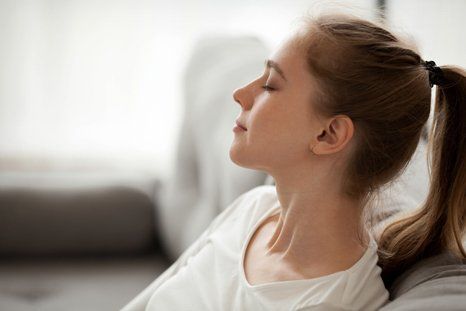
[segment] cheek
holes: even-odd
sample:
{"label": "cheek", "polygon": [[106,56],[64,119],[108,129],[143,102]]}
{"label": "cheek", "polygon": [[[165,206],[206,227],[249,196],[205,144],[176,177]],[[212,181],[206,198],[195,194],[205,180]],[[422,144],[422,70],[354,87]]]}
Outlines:
{"label": "cheek", "polygon": [[251,113],[249,122],[251,129],[251,133],[258,135],[265,135],[269,134],[271,135],[277,132],[281,132],[284,125],[284,114],[287,112],[280,106],[284,106],[279,102],[264,102],[254,108]]}
{"label": "cheek", "polygon": [[260,123],[267,123],[268,126],[273,126],[278,127],[282,126],[287,129],[298,128],[310,122],[309,102],[300,96],[296,96],[287,92],[287,94],[282,94],[272,95],[269,102],[267,102],[257,107],[257,111],[253,111],[255,118],[260,119]]}
{"label": "cheek", "polygon": [[295,148],[299,145],[306,127],[307,120],[301,111],[294,107],[291,102],[279,101],[281,102],[270,102],[257,108],[250,116],[251,126],[249,134],[251,143],[258,145],[264,148],[269,148],[268,144],[274,144],[273,148]]}

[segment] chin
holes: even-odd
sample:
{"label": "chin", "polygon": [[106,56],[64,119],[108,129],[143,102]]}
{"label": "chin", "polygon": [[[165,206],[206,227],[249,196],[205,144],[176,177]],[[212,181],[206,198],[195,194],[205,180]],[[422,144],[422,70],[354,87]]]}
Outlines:
{"label": "chin", "polygon": [[[257,158],[246,153],[244,149],[232,147],[229,152],[229,156],[232,162],[239,166],[247,169],[258,170],[262,170],[262,169],[259,164],[258,166],[257,164]],[[255,159],[256,161],[256,162],[253,162]]]}
{"label": "chin", "polygon": [[229,151],[229,156],[231,161],[237,165],[242,166],[244,165],[241,165],[241,161],[239,160],[240,156],[238,155],[238,151],[232,146]]}
{"label": "chin", "polygon": [[233,144],[229,151],[229,156],[232,162],[239,166],[246,168],[249,168],[247,164],[248,157],[245,153],[243,149],[235,147],[235,145]]}

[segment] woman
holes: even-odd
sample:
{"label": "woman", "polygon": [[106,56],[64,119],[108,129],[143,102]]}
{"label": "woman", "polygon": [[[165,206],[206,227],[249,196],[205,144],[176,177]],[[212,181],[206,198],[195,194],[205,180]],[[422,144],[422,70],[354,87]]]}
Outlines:
{"label": "woman", "polygon": [[[245,193],[236,199],[183,254],[176,262],[124,309],[131,310],[377,310],[389,300],[385,286],[415,261],[448,249],[466,258],[461,242],[465,222],[466,158],[466,84],[464,71],[457,67],[436,66],[434,62],[424,62],[419,54],[381,26],[349,15],[325,14],[306,20],[306,26],[282,43],[267,61],[263,75],[233,93],[233,97],[241,107],[230,152],[230,159],[239,166],[266,171],[274,178],[276,186],[259,186]],[[431,137],[431,187],[424,203],[415,213],[386,227],[380,236],[374,234],[366,224],[363,216],[380,189],[401,174],[414,152],[430,113],[431,86],[438,86]]]}

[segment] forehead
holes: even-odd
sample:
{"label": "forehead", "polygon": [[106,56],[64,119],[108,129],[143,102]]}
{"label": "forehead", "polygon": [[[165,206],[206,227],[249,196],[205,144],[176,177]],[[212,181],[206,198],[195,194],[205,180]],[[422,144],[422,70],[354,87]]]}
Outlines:
{"label": "forehead", "polygon": [[277,63],[279,67],[283,70],[285,77],[289,80],[295,82],[301,81],[302,82],[309,82],[310,77],[307,68],[307,66],[303,51],[298,45],[293,38],[288,38],[277,46],[277,47],[274,51],[269,58],[273,61]]}

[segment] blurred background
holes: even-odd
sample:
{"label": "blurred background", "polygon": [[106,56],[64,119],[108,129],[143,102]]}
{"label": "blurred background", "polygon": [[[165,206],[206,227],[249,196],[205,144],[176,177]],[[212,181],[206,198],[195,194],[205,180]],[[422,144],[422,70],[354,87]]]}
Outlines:
{"label": "blurred background", "polygon": [[[183,113],[181,76],[189,55],[197,39],[206,33],[253,34],[264,40],[267,45],[274,46],[287,34],[294,21],[316,2],[307,0],[281,1],[267,0],[209,1],[99,0],[94,1],[20,0],[0,0],[0,167],[3,171],[61,169],[100,169],[104,167],[131,168],[165,178],[173,167],[176,139]],[[463,29],[465,2],[460,0],[441,1],[387,0],[386,21],[413,36],[418,43],[423,56],[440,64],[466,65]],[[339,1],[369,9],[375,7],[380,0]]]}
{"label": "blurred background", "polygon": [[[217,214],[243,192],[253,187],[270,181],[265,174],[240,168],[230,163],[227,149],[233,138],[232,126],[241,109],[232,99],[233,90],[262,73],[264,61],[277,44],[297,25],[302,14],[331,5],[329,1],[201,0],[0,0],[0,255],[0,310],[117,310],[145,287],[189,246]],[[424,60],[433,60],[439,65],[453,64],[466,67],[466,47],[464,38],[466,2],[462,0],[439,1],[433,0],[358,0],[331,2],[352,9],[369,18],[381,18],[393,29],[412,38]]]}

